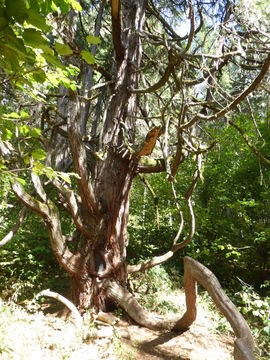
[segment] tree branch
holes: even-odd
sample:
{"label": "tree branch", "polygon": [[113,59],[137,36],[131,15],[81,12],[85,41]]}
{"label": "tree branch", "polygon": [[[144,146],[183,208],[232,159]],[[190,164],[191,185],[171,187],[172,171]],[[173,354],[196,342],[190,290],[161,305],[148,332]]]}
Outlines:
{"label": "tree branch", "polygon": [[139,173],[156,173],[165,172],[166,170],[165,162],[163,158],[159,159],[154,159],[147,157],[141,157],[137,166],[137,168],[136,172]]}
{"label": "tree branch", "polygon": [[187,128],[191,126],[198,121],[202,120],[205,121],[214,121],[221,117],[225,115],[230,111],[236,108],[237,105],[243,100],[252,92],[254,91],[263,79],[264,77],[267,73],[270,66],[270,53],[269,53],[266,59],[260,72],[253,82],[251,83],[249,87],[244,90],[238,97],[224,108],[215,114],[214,115],[206,116],[199,114],[195,115],[191,120],[181,126],[181,130]]}
{"label": "tree branch", "polygon": [[112,34],[114,47],[116,55],[116,59],[118,63],[122,62],[124,58],[124,51],[121,38],[122,29],[121,28],[121,1],[119,0],[112,0],[111,2],[111,6],[112,26]]}
{"label": "tree branch", "polygon": [[63,296],[59,294],[48,289],[47,289],[42,291],[37,295],[40,296],[45,296],[53,298],[59,301],[69,308],[68,309],[72,312],[73,316],[74,314],[75,322],[76,326],[78,330],[80,330],[82,326],[83,321],[81,316],[75,305],[69,300]]}
{"label": "tree branch", "polygon": [[98,214],[98,208],[93,189],[90,180],[87,163],[86,156],[86,152],[83,144],[79,135],[78,123],[78,119],[77,119],[79,111],[77,98],[70,102],[70,107],[68,121],[68,136],[71,149],[72,156],[74,168],[79,177],[77,180],[81,196],[82,202],[84,206],[95,219]]}
{"label": "tree branch", "polygon": [[160,227],[159,218],[158,198],[156,194],[150,184],[148,180],[143,176],[139,174],[139,176],[140,180],[144,183],[146,187],[149,191],[153,199],[154,204],[156,212],[156,221],[157,229],[161,228]]}
{"label": "tree branch", "polygon": [[195,217],[191,200],[191,196],[194,190],[199,177],[200,171],[202,165],[200,155],[198,155],[198,167],[195,172],[193,178],[192,182],[190,186],[185,195],[185,199],[188,207],[190,219],[189,233],[185,240],[179,243],[177,241],[182,231],[183,225],[183,221],[180,208],[178,210],[180,217],[180,224],[179,229],[173,241],[173,244],[170,250],[164,254],[160,256],[156,256],[149,260],[143,263],[135,265],[128,265],[127,268],[128,273],[132,273],[146,270],[163,263],[167,261],[178,251],[183,248],[192,240],[195,230]]}
{"label": "tree branch", "polygon": [[8,241],[10,241],[17,232],[20,227],[22,224],[26,216],[27,211],[27,207],[25,205],[20,212],[18,219],[16,223],[6,236],[0,241],[0,247],[4,246]]}
{"label": "tree branch", "polygon": [[147,88],[143,89],[131,89],[133,88],[127,89],[132,93],[141,94],[150,93],[155,91],[159,89],[166,84],[173,70],[174,65],[172,61],[170,61],[163,75],[157,83]]}
{"label": "tree branch", "polygon": [[52,183],[54,187],[58,190],[60,194],[62,194],[68,206],[68,210],[72,217],[77,229],[82,233],[89,239],[91,238],[91,233],[87,230],[87,226],[84,224],[82,219],[80,215],[80,210],[76,196],[73,190],[69,189],[61,184],[58,180],[54,179]]}

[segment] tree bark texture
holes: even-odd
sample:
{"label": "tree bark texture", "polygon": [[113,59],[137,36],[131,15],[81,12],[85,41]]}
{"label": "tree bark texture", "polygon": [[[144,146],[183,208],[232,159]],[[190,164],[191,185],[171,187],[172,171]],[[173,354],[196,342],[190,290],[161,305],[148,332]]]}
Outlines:
{"label": "tree bark texture", "polygon": [[[81,198],[80,214],[84,227],[88,229],[88,235],[78,232],[77,248],[84,271],[71,275],[72,295],[74,303],[81,308],[87,308],[92,305],[98,310],[106,310],[106,297],[102,287],[104,279],[113,279],[125,287],[127,278],[126,261],[126,248],[128,241],[127,227],[129,210],[129,200],[132,183],[135,173],[137,161],[130,158],[123,158],[120,152],[120,147],[123,143],[123,123],[129,130],[129,141],[133,142],[135,135],[135,118],[137,109],[136,96],[127,90],[131,87],[138,87],[139,74],[135,71],[140,67],[141,57],[141,49],[139,33],[142,29],[144,22],[144,1],[127,0],[121,2],[121,12],[122,24],[123,30],[114,41],[119,43],[123,51],[123,56],[117,57],[116,79],[104,124],[102,134],[100,152],[102,158],[99,160],[86,153],[80,138],[79,125],[80,113],[75,98],[70,107],[68,125],[68,135],[74,167],[80,178],[78,182]],[[119,21],[120,13],[116,16],[115,21]],[[114,10],[114,14],[120,6]]]}

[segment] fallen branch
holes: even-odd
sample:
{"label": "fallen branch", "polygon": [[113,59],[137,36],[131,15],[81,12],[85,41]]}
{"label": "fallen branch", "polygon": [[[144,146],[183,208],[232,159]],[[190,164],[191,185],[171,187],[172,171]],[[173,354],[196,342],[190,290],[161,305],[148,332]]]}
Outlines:
{"label": "fallen branch", "polygon": [[74,316],[77,329],[81,329],[83,321],[81,316],[75,305],[73,303],[63,296],[55,292],[53,292],[48,289],[45,290],[41,291],[39,294],[39,296],[45,296],[53,298],[59,301],[69,308],[68,309],[72,312],[72,313]]}

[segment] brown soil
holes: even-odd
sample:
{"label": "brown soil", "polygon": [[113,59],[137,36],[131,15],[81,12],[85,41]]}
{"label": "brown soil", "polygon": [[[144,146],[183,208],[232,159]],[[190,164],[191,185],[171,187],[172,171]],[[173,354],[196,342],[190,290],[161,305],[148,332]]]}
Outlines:
{"label": "brown soil", "polygon": [[227,335],[218,335],[214,329],[214,324],[205,310],[200,309],[198,318],[188,331],[181,333],[154,331],[137,326],[121,319],[115,327],[99,322],[94,326],[89,326],[89,319],[85,319],[82,331],[77,332],[71,317],[67,317],[65,311],[57,311],[52,315],[50,306],[50,312],[45,315],[48,309],[34,314],[30,314],[23,310],[16,310],[15,317],[7,320],[0,341],[0,360],[7,360],[16,359],[25,360],[47,359],[54,360],[66,359],[77,360],[90,360],[107,359],[111,360],[122,359],[157,359],[224,360],[232,359],[233,345],[233,338]]}

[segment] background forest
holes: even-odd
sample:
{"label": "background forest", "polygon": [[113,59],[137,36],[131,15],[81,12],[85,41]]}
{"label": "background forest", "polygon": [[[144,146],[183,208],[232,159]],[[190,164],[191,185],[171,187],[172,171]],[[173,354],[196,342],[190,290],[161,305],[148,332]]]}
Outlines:
{"label": "background forest", "polygon": [[[40,291],[47,288],[66,294],[69,284],[69,277],[59,265],[49,244],[46,226],[34,212],[27,211],[25,220],[18,225],[11,241],[5,237],[21,215],[21,207],[11,188],[16,182],[32,194],[30,170],[46,184],[46,191],[56,203],[60,205],[56,187],[51,186],[54,180],[69,189],[77,187],[76,181],[79,177],[74,168],[67,170],[49,166],[44,138],[50,132],[52,140],[55,128],[60,129],[66,119],[62,111],[65,105],[58,100],[70,96],[76,91],[94,102],[93,110],[100,122],[104,121],[101,111],[107,113],[105,102],[111,100],[103,85],[111,86],[112,81],[106,72],[113,68],[110,63],[113,52],[109,10],[104,14],[105,29],[103,33],[98,30],[99,1],[77,1],[73,0],[35,1],[16,0],[16,8],[13,1],[0,0],[0,102],[0,155],[0,240],[0,278],[0,298],[22,304],[33,300]],[[153,299],[160,280],[173,284],[183,280],[183,258],[186,254],[199,261],[213,271],[228,294],[248,321],[260,350],[261,359],[270,357],[270,163],[270,92],[268,72],[258,88],[229,116],[217,120],[213,123],[206,123],[196,132],[202,143],[207,141],[210,146],[191,150],[175,175],[173,194],[167,173],[139,174],[134,181],[131,193],[128,233],[127,260],[129,264],[142,263],[171,249],[171,243],[179,229],[179,211],[177,206],[181,207],[185,219],[189,219],[190,211],[183,195],[189,188],[197,168],[196,156],[199,149],[203,158],[197,185],[192,196],[192,203],[196,221],[196,229],[191,242],[172,257],[167,263],[142,274],[129,274],[129,282],[140,283],[149,287],[145,302],[149,304]],[[255,60],[245,66],[255,72],[262,66],[269,47],[269,13],[263,1],[253,1],[251,8],[261,14],[261,23],[254,17],[254,29],[261,26],[264,43]],[[242,91],[242,85],[234,90],[235,78],[239,77],[239,83],[247,84],[249,77],[232,61],[231,67],[217,74],[219,85],[232,94]],[[75,227],[64,207],[59,206],[63,233],[72,236]],[[215,11],[215,22],[219,17],[220,13],[230,2],[220,2],[220,10],[215,1],[209,2],[209,10],[202,0],[205,13]],[[204,41],[205,48],[210,49],[214,35],[205,41],[209,23],[205,23],[195,42]],[[162,5],[151,3],[156,5],[160,14],[174,19],[173,6],[163,12]],[[90,90],[82,80],[85,73],[93,80]],[[147,133],[145,129],[136,134],[136,141],[144,139]],[[158,104],[150,97],[146,107],[155,108]],[[189,236],[190,227],[183,227],[183,239]],[[150,79],[154,72],[149,66],[144,72]],[[74,30],[73,13],[80,14],[76,18],[78,30]],[[12,158],[6,159],[5,149],[14,153]],[[171,129],[170,134],[171,138],[177,137],[177,129]],[[95,157],[103,157],[105,152],[95,151]],[[154,23],[148,22],[154,28],[147,31],[159,32]],[[124,134],[122,141],[131,152],[126,138]],[[147,56],[152,56],[151,49],[146,48]],[[167,70],[161,69],[159,73],[162,77]],[[109,8],[107,2],[103,0],[104,9]],[[188,5],[182,10],[183,14],[188,12]],[[244,8],[244,4],[240,1],[236,5]],[[161,50],[158,56],[165,58]]]}

